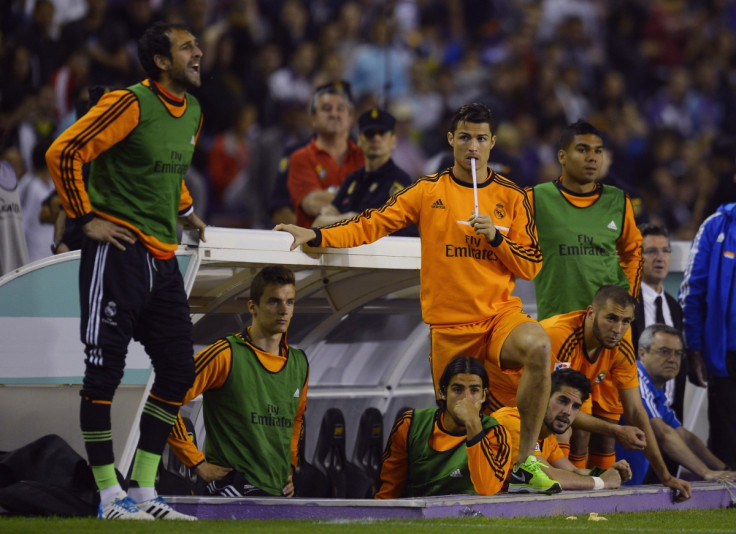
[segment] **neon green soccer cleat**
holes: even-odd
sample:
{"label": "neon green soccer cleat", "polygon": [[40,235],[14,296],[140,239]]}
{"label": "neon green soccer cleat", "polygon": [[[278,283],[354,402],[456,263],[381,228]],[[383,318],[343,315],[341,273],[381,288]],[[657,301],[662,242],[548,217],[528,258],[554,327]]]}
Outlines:
{"label": "neon green soccer cleat", "polygon": [[561,492],[561,485],[556,481],[551,479],[543,472],[542,468],[543,464],[534,455],[530,455],[522,465],[513,468],[510,479],[508,493],[531,493],[552,494]]}

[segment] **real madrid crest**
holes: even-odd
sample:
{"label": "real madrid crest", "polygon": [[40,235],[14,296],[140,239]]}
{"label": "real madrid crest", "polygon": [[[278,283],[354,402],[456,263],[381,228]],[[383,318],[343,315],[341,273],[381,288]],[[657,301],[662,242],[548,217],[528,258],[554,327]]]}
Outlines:
{"label": "real madrid crest", "polygon": [[505,209],[503,204],[496,204],[494,211],[494,215],[498,218],[500,219],[505,217]]}

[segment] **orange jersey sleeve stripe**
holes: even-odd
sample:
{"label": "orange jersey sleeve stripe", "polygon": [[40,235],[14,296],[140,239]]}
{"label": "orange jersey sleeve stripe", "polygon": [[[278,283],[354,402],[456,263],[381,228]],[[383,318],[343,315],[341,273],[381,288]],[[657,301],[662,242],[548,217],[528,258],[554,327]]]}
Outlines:
{"label": "orange jersey sleeve stripe", "polygon": [[[91,206],[85,190],[81,174],[81,165],[91,160],[104,150],[94,150],[90,157],[80,158],[80,151],[85,148],[92,139],[97,139],[106,132],[112,123],[121,119],[132,123],[129,128],[129,132],[138,124],[139,116],[137,98],[133,92],[127,92],[89,124],[88,121],[78,121],[63,134],[58,141],[65,143],[58,162],[58,170],[61,186],[60,190],[62,202],[66,201],[70,212],[75,218],[83,216],[91,211]],[[112,143],[103,148],[108,148]]]}

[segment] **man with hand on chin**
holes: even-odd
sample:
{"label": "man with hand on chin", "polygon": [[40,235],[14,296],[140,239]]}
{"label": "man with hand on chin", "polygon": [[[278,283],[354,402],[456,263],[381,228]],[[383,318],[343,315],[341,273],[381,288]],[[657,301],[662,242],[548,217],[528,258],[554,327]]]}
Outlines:
{"label": "man with hand on chin", "polygon": [[491,417],[480,413],[487,400],[488,377],[482,364],[474,358],[456,357],[446,367],[440,379],[440,396],[437,409],[408,410],[399,416],[389,436],[384,454],[380,477],[381,484],[375,498],[380,499],[456,494],[493,495],[500,490],[509,471],[511,461],[506,430]]}

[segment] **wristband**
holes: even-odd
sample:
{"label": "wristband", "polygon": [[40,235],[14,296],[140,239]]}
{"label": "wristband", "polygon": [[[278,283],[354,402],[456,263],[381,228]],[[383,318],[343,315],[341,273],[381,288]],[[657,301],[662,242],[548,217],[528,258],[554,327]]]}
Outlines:
{"label": "wristband", "polygon": [[604,489],[605,485],[604,481],[599,477],[593,476],[594,486],[593,490],[597,490]]}

